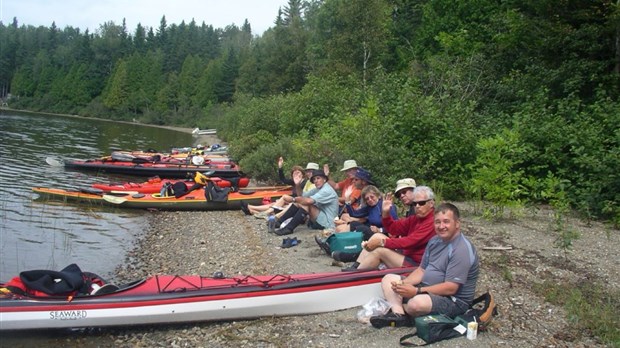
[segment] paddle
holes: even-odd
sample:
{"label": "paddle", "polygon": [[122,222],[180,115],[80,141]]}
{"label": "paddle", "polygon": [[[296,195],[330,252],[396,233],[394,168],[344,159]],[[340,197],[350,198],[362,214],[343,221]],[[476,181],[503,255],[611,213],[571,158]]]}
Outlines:
{"label": "paddle", "polygon": [[110,203],[118,205],[122,204],[127,201],[127,199],[122,197],[113,196],[113,195],[104,194],[102,197],[105,201]]}
{"label": "paddle", "polygon": [[107,192],[103,190],[95,188],[81,188],[80,187],[79,192],[90,194],[98,195],[103,196],[101,195],[108,194],[117,196],[121,195],[122,196],[138,194],[140,192],[136,191],[131,191],[117,190],[107,191]]}
{"label": "paddle", "polygon": [[49,166],[59,167],[63,167],[64,165],[64,163],[63,162],[56,159],[52,157],[47,157],[45,160],[47,164],[51,165]]}
{"label": "paddle", "polygon": [[127,191],[117,190],[113,190],[109,192],[112,194],[116,194],[129,195],[135,195],[141,193],[138,191]]}
{"label": "paddle", "polygon": [[130,193],[133,198],[141,198],[145,197],[145,195],[141,193],[136,192],[124,191],[119,192],[111,191],[111,193],[109,194],[103,194],[102,197],[104,200],[110,203],[119,205],[122,204],[128,200],[127,198],[124,198],[116,195],[121,194],[124,196],[130,195]]}
{"label": "paddle", "polygon": [[249,186],[244,188],[239,188],[239,192],[244,191],[272,191],[279,191],[291,189],[293,188],[290,186]]}

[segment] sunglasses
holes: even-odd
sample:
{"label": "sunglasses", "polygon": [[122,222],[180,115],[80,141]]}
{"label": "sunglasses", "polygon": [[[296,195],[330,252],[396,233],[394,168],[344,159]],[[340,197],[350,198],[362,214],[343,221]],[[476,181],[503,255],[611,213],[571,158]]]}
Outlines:
{"label": "sunglasses", "polygon": [[415,206],[424,206],[428,203],[427,202],[431,201],[431,199],[427,199],[429,200],[417,201],[412,202],[412,205]]}
{"label": "sunglasses", "polygon": [[410,189],[404,189],[400,191],[395,194],[396,198],[400,199],[401,197],[407,193],[408,192],[413,190]]}

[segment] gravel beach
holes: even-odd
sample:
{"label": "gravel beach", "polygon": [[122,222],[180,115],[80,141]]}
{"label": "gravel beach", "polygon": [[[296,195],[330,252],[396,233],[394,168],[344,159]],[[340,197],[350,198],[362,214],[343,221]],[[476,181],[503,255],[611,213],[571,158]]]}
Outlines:
{"label": "gravel beach", "polygon": [[[567,259],[553,244],[553,237],[549,231],[549,211],[539,210],[526,218],[492,223],[475,217],[466,203],[456,203],[463,211],[462,230],[477,246],[481,259],[481,275],[478,285],[478,294],[488,290],[495,294],[500,312],[487,332],[480,333],[475,341],[459,338],[433,344],[438,347],[588,347],[603,346],[594,338],[573,328],[568,321],[563,309],[545,302],[532,291],[532,285],[545,279],[554,279],[565,283],[595,278],[609,283],[609,287],[618,290],[618,231],[608,231],[605,226],[592,223],[587,225],[576,220],[571,221],[582,235]],[[266,221],[243,215],[241,211],[219,211],[215,212],[149,212],[149,224],[113,280],[120,283],[156,274],[195,274],[210,275],[219,270],[228,276],[236,275],[340,271],[340,265],[334,265],[332,259],[323,253],[314,241],[315,231],[299,227],[294,234],[302,243],[289,249],[281,249],[282,238],[267,233]],[[20,333],[10,337],[3,334],[2,346],[30,346],[34,343],[60,347],[364,347],[398,346],[400,337],[410,332],[411,328],[393,328],[375,329],[356,320],[357,307],[347,310],[315,315],[227,322],[201,323],[79,330],[31,335]],[[483,248],[494,246],[512,246],[512,250],[488,250]],[[497,266],[505,263],[512,276],[511,282],[507,280],[505,268]]]}
{"label": "gravel beach", "polygon": [[[552,231],[552,213],[544,208],[526,210],[521,217],[492,222],[480,218],[475,208],[469,204],[456,202],[462,213],[462,232],[469,237],[478,250],[481,261],[481,273],[476,294],[490,290],[495,296],[499,311],[488,331],[479,334],[475,341],[460,338],[434,343],[439,347],[603,347],[602,343],[590,334],[573,326],[563,309],[547,302],[533,290],[534,285],[549,280],[561,284],[574,284],[578,282],[597,282],[614,291],[620,290],[619,250],[620,246],[620,233],[602,224],[569,219],[569,223],[581,236],[567,255],[554,246],[555,235]],[[324,254],[314,241],[315,231],[300,226],[293,235],[302,241],[300,245],[287,249],[280,248],[283,239],[267,232],[266,222],[236,211],[190,212],[153,212],[148,212],[148,224],[136,241],[135,246],[110,280],[118,284],[157,274],[199,274],[208,276],[219,270],[227,276],[283,273],[338,272],[342,266]],[[224,322],[206,322],[182,324],[27,333],[2,333],[0,347],[28,347],[39,345],[50,347],[341,347],[397,347],[401,336],[411,332],[412,328],[393,328],[375,329],[356,320],[357,308],[315,315]],[[198,139],[203,144],[214,143],[215,139]],[[510,250],[497,250],[492,247],[510,247]]]}

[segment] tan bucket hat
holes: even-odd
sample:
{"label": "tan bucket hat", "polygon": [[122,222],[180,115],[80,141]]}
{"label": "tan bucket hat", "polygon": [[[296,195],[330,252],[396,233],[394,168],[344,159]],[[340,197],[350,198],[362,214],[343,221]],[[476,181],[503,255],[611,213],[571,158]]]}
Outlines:
{"label": "tan bucket hat", "polygon": [[317,163],[309,162],[306,167],[305,170],[319,170],[319,165]]}
{"label": "tan bucket hat", "polygon": [[398,193],[399,191],[403,189],[410,188],[412,189],[416,187],[416,183],[414,179],[410,178],[406,178],[397,181],[396,189],[395,189],[394,193]]}
{"label": "tan bucket hat", "polygon": [[342,167],[341,171],[346,171],[350,169],[357,168],[358,168],[358,166],[355,160],[346,160],[343,165],[343,169]]}

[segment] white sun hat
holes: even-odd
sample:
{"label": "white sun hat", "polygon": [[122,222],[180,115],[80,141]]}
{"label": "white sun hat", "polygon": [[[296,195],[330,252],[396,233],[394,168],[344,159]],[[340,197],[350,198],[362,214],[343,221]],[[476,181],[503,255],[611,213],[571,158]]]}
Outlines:
{"label": "white sun hat", "polygon": [[416,187],[416,183],[414,179],[410,178],[406,178],[397,181],[397,185],[395,190],[394,193],[398,193],[399,191],[407,188],[411,188],[412,189]]}
{"label": "white sun hat", "polygon": [[355,160],[347,160],[344,162],[343,169],[342,167],[341,171],[346,171],[350,169],[357,168],[358,168],[358,166]]}
{"label": "white sun hat", "polygon": [[306,167],[305,170],[319,170],[319,165],[317,163],[309,162]]}

